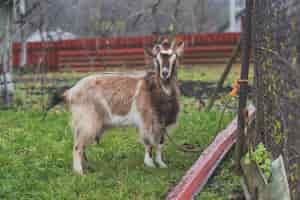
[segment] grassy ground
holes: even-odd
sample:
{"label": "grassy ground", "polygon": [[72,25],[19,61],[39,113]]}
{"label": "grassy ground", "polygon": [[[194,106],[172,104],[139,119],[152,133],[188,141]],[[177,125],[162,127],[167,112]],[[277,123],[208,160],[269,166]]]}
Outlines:
{"label": "grassy ground", "polygon": [[[198,157],[200,155],[179,152],[168,140],[164,152],[169,169],[151,169],[144,166],[143,161],[144,148],[138,143],[137,130],[132,128],[126,128],[112,129],[106,133],[99,145],[91,145],[87,152],[90,162],[95,169],[84,176],[78,176],[72,172],[72,135],[69,125],[69,114],[59,107],[48,114],[47,121],[41,121],[42,114],[39,108],[23,109],[16,108],[0,112],[0,199],[76,199],[131,200],[135,199],[142,200],[155,200],[162,199],[171,186],[175,184]],[[198,112],[195,100],[190,98],[181,98],[183,108],[179,118],[179,126],[172,134],[177,143],[189,143],[198,145],[203,149],[212,141],[217,132],[218,122],[221,112],[217,110],[207,113],[203,111]],[[237,179],[232,172],[232,161],[229,156],[218,169],[214,177],[198,197],[204,200],[220,200],[227,199],[230,192],[238,187]],[[212,77],[218,77],[219,73],[203,70],[205,75],[196,76],[194,70],[188,71],[180,71],[178,76],[182,79],[189,79],[212,80]],[[232,119],[234,114],[229,112],[225,114],[221,127],[223,127]]]}
{"label": "grassy ground", "polygon": [[[188,80],[193,80],[212,81],[217,81],[223,72],[225,65],[204,65],[200,67],[190,67],[180,68],[179,71],[179,79]],[[235,65],[232,69],[231,73],[229,75],[226,83],[230,83],[229,84],[235,79],[238,77],[239,77],[240,69],[238,65]]]}
{"label": "grassy ground", "polygon": [[[213,81],[217,81],[220,77],[224,70],[225,65],[202,65],[198,67],[190,67],[180,68],[179,71],[179,79],[184,80],[192,80]],[[240,76],[240,64],[235,64],[232,68],[224,84],[227,85],[231,85],[235,79],[236,81]],[[253,80],[253,68],[251,65],[249,72],[249,80]]]}

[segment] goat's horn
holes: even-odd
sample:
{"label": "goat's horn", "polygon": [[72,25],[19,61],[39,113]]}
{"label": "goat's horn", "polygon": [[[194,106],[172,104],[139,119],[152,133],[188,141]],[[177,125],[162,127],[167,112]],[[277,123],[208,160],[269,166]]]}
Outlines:
{"label": "goat's horn", "polygon": [[171,44],[171,49],[175,49],[176,45],[176,39],[173,39],[172,43]]}
{"label": "goat's horn", "polygon": [[168,38],[164,38],[162,41],[162,45],[164,43],[169,43],[169,39]]}

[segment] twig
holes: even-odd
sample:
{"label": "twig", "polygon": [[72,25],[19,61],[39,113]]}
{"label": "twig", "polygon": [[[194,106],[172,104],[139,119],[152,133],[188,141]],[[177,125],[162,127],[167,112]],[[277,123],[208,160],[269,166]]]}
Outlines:
{"label": "twig", "polygon": [[273,55],[276,56],[277,59],[285,64],[291,68],[295,68],[290,62],[278,53],[278,52],[271,49],[263,48],[265,47],[261,47],[257,49],[264,51]]}
{"label": "twig", "polygon": [[251,200],[252,199],[246,184],[244,178],[241,178],[240,183],[241,181],[241,184],[244,194],[246,200]]}
{"label": "twig", "polygon": [[223,121],[224,115],[228,105],[231,101],[230,97],[225,103],[223,107],[221,115],[219,119],[217,131],[219,131],[221,127],[221,125]]}
{"label": "twig", "polygon": [[178,150],[183,152],[196,153],[202,152],[204,150],[201,148],[196,146],[196,145],[191,144],[187,145],[190,147],[186,147],[188,146],[183,144],[181,145],[176,142],[175,141],[166,131],[166,135],[169,140],[176,148]]}
{"label": "twig", "polygon": [[232,55],[225,68],[223,73],[220,78],[220,79],[217,84],[217,86],[212,95],[209,102],[207,107],[206,110],[209,111],[212,107],[214,103],[217,98],[217,93],[219,92],[223,85],[227,77],[231,70],[232,66],[236,59],[241,49],[241,41],[239,41],[232,53]]}

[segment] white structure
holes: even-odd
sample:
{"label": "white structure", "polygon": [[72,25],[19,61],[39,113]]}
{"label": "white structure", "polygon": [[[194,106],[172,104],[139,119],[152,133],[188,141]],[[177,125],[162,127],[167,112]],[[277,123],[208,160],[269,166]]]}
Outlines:
{"label": "white structure", "polygon": [[2,94],[3,90],[4,92],[5,86],[4,80],[6,80],[7,85],[6,88],[7,86],[7,91],[9,95],[12,95],[13,94],[15,89],[12,76],[11,73],[7,73],[3,74],[4,73],[0,74],[0,94]]}
{"label": "white structure", "polygon": [[229,11],[230,15],[229,16],[229,27],[227,31],[228,32],[240,32],[241,30],[241,18],[237,18],[237,17],[240,13],[245,7],[245,0],[230,0]]}
{"label": "white structure", "polygon": [[62,31],[61,29],[57,29],[56,31],[43,32],[37,31],[33,33],[27,38],[26,42],[38,42],[43,40],[46,41],[54,41],[61,40],[74,39],[77,37],[73,33],[67,32]]}

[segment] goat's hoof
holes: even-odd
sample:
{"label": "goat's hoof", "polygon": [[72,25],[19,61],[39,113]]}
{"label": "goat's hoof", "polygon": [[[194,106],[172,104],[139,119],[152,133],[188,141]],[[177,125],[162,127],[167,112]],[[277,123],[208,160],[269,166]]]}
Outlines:
{"label": "goat's hoof", "polygon": [[84,175],[83,168],[82,166],[76,166],[74,165],[73,169],[75,173],[80,175]]}
{"label": "goat's hoof", "polygon": [[84,175],[83,170],[78,170],[74,169],[74,172],[79,175],[83,176]]}
{"label": "goat's hoof", "polygon": [[158,164],[160,168],[168,168],[168,166],[162,161],[156,163]]}
{"label": "goat's hoof", "polygon": [[154,160],[144,160],[144,164],[148,167],[155,168],[156,167],[153,161]]}

